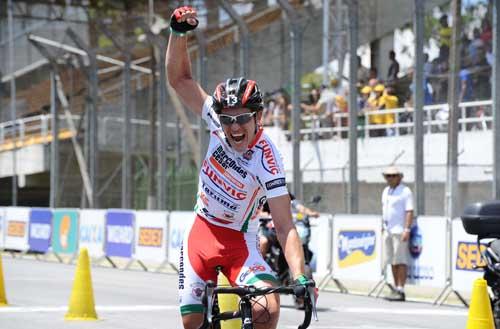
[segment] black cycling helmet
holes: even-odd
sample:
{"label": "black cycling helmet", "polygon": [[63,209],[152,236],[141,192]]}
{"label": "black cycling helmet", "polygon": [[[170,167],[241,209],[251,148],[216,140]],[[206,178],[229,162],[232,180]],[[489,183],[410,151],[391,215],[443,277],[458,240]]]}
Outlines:
{"label": "black cycling helmet", "polygon": [[258,86],[255,81],[246,79],[242,77],[238,78],[233,78],[227,79],[225,83],[220,83],[215,89],[213,96],[213,107],[216,113],[220,114],[223,108],[247,108],[254,112],[259,111],[263,109],[263,98]]}

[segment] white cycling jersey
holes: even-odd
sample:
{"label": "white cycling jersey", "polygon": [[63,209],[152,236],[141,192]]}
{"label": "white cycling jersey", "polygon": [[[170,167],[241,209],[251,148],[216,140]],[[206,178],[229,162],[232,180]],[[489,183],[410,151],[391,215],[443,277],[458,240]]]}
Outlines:
{"label": "white cycling jersey", "polygon": [[288,194],[286,185],[284,168],[281,155],[267,135],[260,128],[254,140],[249,146],[246,152],[239,153],[232,149],[227,140],[219,122],[218,117],[212,107],[213,102],[211,97],[207,97],[202,110],[202,116],[210,130],[210,140],[207,153],[200,172],[197,199],[195,210],[197,214],[208,220],[212,224],[225,227],[244,232],[257,232],[258,224],[256,217],[257,209],[262,206],[266,199]]}

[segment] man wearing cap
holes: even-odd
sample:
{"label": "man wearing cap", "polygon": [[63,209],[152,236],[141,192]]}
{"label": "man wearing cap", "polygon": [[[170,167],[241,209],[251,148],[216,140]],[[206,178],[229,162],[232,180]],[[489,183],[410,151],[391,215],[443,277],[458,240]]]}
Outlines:
{"label": "man wearing cap", "polygon": [[409,254],[408,245],[413,218],[413,203],[412,192],[408,187],[401,183],[403,176],[402,172],[396,167],[390,167],[384,170],[383,175],[388,185],[384,190],[382,196],[382,206],[383,228],[384,235],[386,264],[390,262],[394,281],[396,288],[386,299],[393,301],[405,301],[404,287],[407,275],[407,267],[409,260]]}

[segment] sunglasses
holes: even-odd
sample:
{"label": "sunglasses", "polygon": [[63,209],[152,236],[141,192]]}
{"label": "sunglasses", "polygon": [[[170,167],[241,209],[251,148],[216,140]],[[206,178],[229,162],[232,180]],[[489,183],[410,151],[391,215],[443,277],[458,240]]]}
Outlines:
{"label": "sunglasses", "polygon": [[221,123],[225,125],[231,125],[234,123],[236,123],[240,125],[243,125],[249,122],[253,116],[254,116],[255,112],[250,112],[252,113],[245,113],[233,116],[232,115],[220,114],[219,117]]}
{"label": "sunglasses", "polygon": [[386,178],[393,178],[399,176],[398,174],[388,174],[384,175]]}

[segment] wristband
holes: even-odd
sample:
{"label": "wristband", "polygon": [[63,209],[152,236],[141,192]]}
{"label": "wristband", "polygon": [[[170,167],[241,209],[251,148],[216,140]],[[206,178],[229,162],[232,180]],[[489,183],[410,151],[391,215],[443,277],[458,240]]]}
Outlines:
{"label": "wristband", "polygon": [[170,27],[169,29],[171,34],[172,34],[179,37],[185,37],[186,35],[186,33],[182,33],[175,30]]}
{"label": "wristband", "polygon": [[296,279],[295,281],[302,285],[308,284],[306,283],[310,280],[303,274],[300,274]]}

